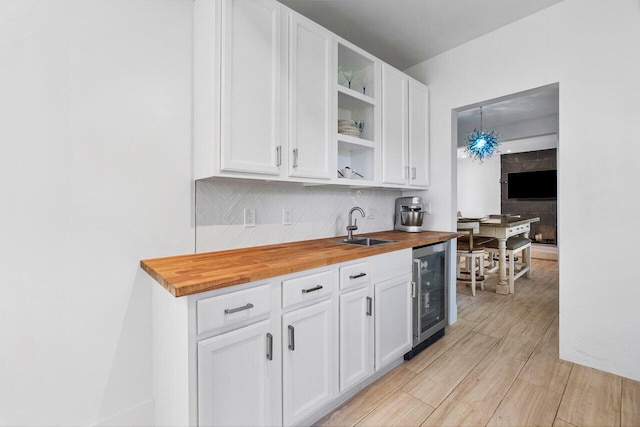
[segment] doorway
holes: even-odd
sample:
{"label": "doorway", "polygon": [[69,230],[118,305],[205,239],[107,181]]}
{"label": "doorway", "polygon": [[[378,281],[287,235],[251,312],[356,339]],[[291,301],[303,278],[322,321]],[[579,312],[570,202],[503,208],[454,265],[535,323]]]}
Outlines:
{"label": "doorway", "polygon": [[[532,253],[535,258],[557,260],[557,184],[553,173],[554,182],[545,181],[545,177],[558,169],[557,153],[559,129],[559,87],[557,83],[503,97],[484,101],[456,109],[454,113],[457,131],[454,135],[456,152],[457,202],[457,212],[466,217],[477,218],[498,214],[507,215],[533,215],[539,217],[539,221],[531,224]],[[480,161],[470,158],[465,150],[466,138],[475,129],[480,129],[481,125],[484,129],[498,132],[500,144],[495,155]]]}

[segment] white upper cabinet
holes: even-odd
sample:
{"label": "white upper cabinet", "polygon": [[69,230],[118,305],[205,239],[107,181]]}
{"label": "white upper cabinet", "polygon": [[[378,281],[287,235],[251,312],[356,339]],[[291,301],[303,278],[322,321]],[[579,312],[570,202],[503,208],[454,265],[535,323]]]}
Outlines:
{"label": "white upper cabinet", "polygon": [[194,178],[201,179],[218,176],[302,182],[402,188],[425,188],[429,185],[428,88],[357,47],[274,0],[201,0],[195,2],[194,33]]}
{"label": "white upper cabinet", "polygon": [[329,179],[333,176],[331,172],[332,140],[331,130],[332,84],[332,35],[327,30],[291,11],[289,17],[289,160],[289,176],[296,177]]}
{"label": "white upper cabinet", "polygon": [[382,113],[382,182],[388,184],[407,185],[408,179],[408,79],[406,75],[385,64],[382,70],[382,100],[383,104]]}
{"label": "white upper cabinet", "polygon": [[275,1],[259,0],[248,0],[238,1],[226,0],[222,2],[221,79],[221,171],[253,173],[280,175],[278,148],[281,140],[281,99],[284,80],[282,70],[281,13],[280,5]]}
{"label": "white upper cabinet", "polygon": [[429,99],[428,87],[410,78],[405,74],[385,64],[383,68],[383,92],[382,182],[386,184],[395,184],[403,186],[420,187],[429,187]]}
{"label": "white upper cabinet", "polygon": [[412,79],[409,79],[409,124],[409,162],[410,168],[409,181],[410,185],[415,186],[425,187],[429,186],[429,175],[430,171],[429,164],[429,95],[428,87]]}

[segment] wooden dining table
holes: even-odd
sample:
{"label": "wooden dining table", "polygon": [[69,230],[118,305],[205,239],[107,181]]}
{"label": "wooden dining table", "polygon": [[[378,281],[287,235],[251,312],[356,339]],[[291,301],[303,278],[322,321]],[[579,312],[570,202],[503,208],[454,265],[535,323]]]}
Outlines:
{"label": "wooden dining table", "polygon": [[[475,234],[479,236],[496,238],[498,242],[499,255],[498,278],[498,282],[496,285],[496,293],[505,295],[509,294],[509,290],[506,261],[506,243],[508,238],[513,236],[520,235],[528,239],[530,230],[530,224],[540,220],[539,216],[529,215],[490,215],[489,217],[479,218],[459,218],[458,223],[462,226],[468,228],[473,221],[478,223],[478,230]],[[530,248],[525,250],[530,252]]]}

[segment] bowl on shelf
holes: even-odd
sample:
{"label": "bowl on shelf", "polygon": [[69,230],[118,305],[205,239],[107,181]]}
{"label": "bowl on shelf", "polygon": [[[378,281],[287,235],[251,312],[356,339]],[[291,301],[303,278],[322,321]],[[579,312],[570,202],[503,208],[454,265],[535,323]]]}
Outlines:
{"label": "bowl on shelf", "polygon": [[360,137],[364,128],[364,122],[360,121],[346,120],[338,120],[338,133],[344,134],[357,137]]}

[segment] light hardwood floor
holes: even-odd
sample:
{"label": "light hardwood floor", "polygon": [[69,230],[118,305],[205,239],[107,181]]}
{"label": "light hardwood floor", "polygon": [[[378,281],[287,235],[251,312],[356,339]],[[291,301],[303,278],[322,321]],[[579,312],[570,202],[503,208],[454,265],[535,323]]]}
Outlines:
{"label": "light hardwood floor", "polygon": [[495,294],[495,278],[488,278],[484,291],[478,290],[474,298],[469,287],[457,284],[458,322],[447,328],[445,336],[410,361],[406,361],[319,422],[323,426],[563,426],[640,426],[640,383],[614,375],[558,359],[558,262],[534,259],[532,279],[521,278],[516,281],[515,294],[506,296]]}

